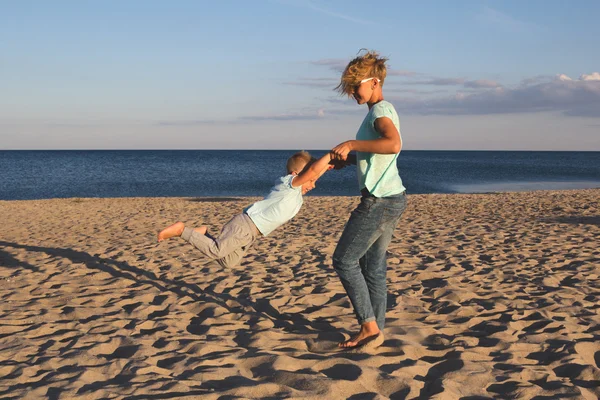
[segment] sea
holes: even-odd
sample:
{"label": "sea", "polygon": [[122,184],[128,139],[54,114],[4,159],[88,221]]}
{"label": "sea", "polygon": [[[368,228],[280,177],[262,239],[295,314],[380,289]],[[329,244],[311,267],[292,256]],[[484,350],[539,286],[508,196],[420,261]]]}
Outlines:
{"label": "sea", "polygon": [[[0,200],[16,200],[95,197],[100,198],[125,197],[198,197],[265,196],[279,177],[285,175],[285,162],[295,150],[104,150],[24,151],[0,151]],[[600,188],[600,152],[484,151],[403,151],[398,158],[398,168],[408,194],[445,193],[482,193],[516,191]],[[315,196],[357,196],[359,191],[355,165],[328,172],[317,182],[317,187],[308,195]],[[326,150],[310,152],[317,157],[325,154]]]}

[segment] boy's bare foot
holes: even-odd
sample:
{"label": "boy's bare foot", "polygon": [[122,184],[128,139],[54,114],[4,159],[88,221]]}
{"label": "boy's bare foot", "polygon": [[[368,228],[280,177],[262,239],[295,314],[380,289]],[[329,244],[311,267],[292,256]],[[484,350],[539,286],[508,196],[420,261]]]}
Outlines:
{"label": "boy's bare foot", "polygon": [[162,230],[158,235],[158,242],[160,242],[166,239],[176,236],[181,236],[185,227],[185,225],[181,222],[176,222],[176,223]]}
{"label": "boy's bare foot", "polygon": [[204,226],[202,226],[198,228],[194,228],[194,232],[195,231],[203,235],[205,235],[207,231],[208,226],[202,225]]}
{"label": "boy's bare foot", "polygon": [[338,346],[342,348],[353,348],[365,345],[365,344],[376,339],[380,336],[381,332],[378,327],[376,321],[372,321],[366,323],[361,326],[360,332],[349,339],[349,340],[339,343]]}

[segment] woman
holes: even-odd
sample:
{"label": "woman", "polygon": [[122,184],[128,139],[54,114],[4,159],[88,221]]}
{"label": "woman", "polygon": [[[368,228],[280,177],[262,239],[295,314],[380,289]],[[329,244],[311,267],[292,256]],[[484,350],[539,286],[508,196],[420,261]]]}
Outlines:
{"label": "woman", "polygon": [[366,347],[374,348],[382,344],[387,299],[386,278],[386,252],[397,224],[406,207],[405,189],[397,169],[397,158],[402,146],[398,116],[392,104],[384,100],[382,89],[386,74],[385,58],[380,58],[377,52],[370,51],[352,60],[345,69],[337,89],[343,94],[354,97],[358,104],[367,104],[369,110],[357,132],[356,139],[344,142],[332,149],[334,159],[347,161],[350,151],[356,151],[358,181],[362,197],[359,205],[352,213],[344,229],[333,256],[333,265],[352,303],[360,328],[359,332],[338,346],[345,348]]}

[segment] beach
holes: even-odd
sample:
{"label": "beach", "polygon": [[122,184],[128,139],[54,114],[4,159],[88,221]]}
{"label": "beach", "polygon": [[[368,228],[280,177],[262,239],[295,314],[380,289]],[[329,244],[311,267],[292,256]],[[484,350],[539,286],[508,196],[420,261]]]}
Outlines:
{"label": "beach", "polygon": [[213,235],[235,214],[259,198],[80,198],[0,202],[0,361],[0,397],[7,399],[138,399],[201,398],[412,399],[557,398],[598,399],[600,392],[600,189],[508,193],[408,195],[408,207],[395,232],[388,256],[388,312],[383,346],[368,352],[340,350],[336,346],[358,328],[350,303],[331,263],[331,257],[349,214],[358,203],[359,197],[306,197],[304,206],[292,221],[255,243],[239,266],[226,270],[177,237],[157,244],[156,232],[178,220],[189,226],[210,225]]}

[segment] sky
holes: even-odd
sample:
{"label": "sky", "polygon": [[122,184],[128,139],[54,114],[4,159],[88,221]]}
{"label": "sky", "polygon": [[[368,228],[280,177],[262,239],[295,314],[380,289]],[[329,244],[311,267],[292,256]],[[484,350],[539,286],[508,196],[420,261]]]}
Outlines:
{"label": "sky", "polygon": [[0,149],[327,149],[353,138],[368,108],[334,92],[344,66],[364,48],[375,50],[388,59],[388,74],[383,87],[384,95],[398,110],[404,150],[600,150],[600,53],[598,49],[600,4],[598,0],[411,1],[389,0],[373,2],[346,0],[222,0],[214,1],[94,0],[0,0]]}

